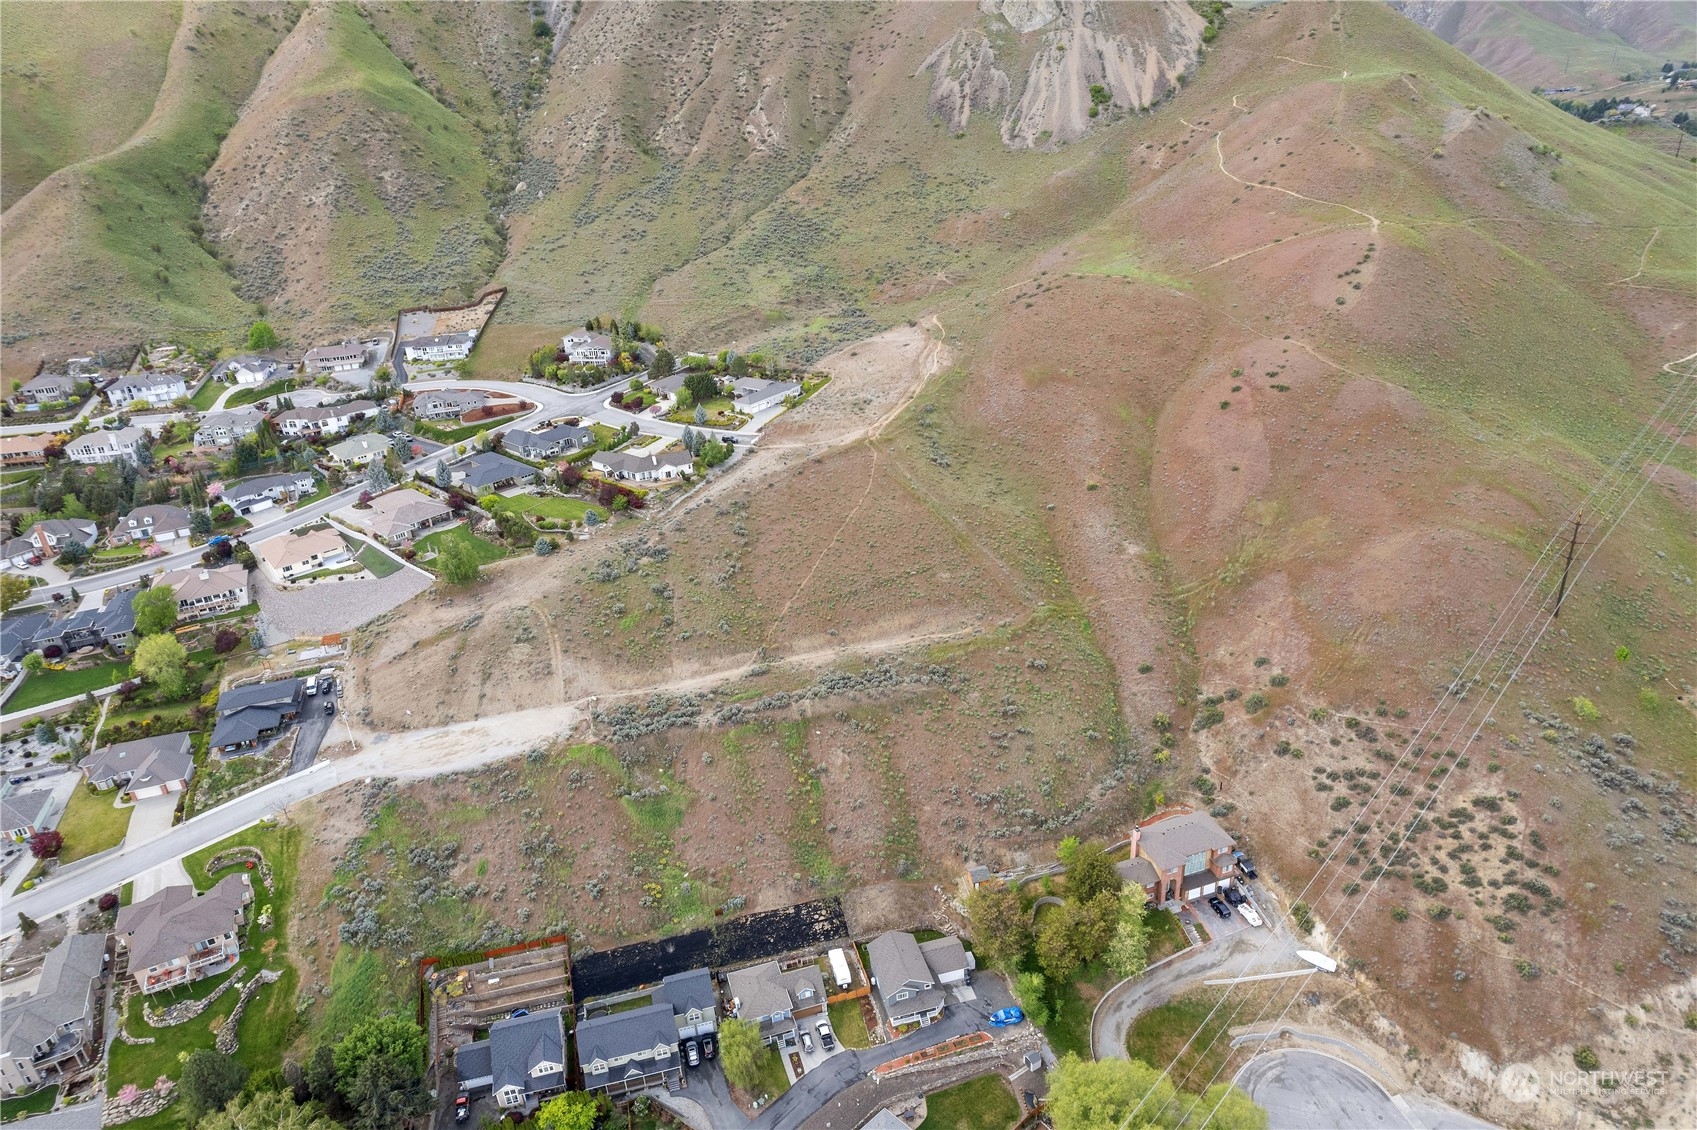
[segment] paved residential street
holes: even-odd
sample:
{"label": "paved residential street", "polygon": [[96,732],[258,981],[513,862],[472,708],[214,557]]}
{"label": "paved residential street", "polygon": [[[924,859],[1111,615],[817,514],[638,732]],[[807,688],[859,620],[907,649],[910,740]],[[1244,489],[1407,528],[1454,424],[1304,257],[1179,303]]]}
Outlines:
{"label": "paved residential street", "polygon": [[1260,1054],[1240,1071],[1233,1081],[1269,1113],[1269,1130],[1492,1130],[1492,1125],[1423,1096],[1391,1096],[1380,1084],[1358,1068],[1335,1057],[1308,1049],[1281,1049]]}

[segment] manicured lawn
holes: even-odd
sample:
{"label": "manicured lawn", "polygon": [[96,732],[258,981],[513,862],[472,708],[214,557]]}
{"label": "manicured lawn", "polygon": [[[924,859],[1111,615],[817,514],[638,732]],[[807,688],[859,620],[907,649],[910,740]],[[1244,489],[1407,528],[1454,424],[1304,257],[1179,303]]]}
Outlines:
{"label": "manicured lawn", "polygon": [[1020,1112],[1018,1101],[999,1075],[990,1073],[927,1096],[927,1115],[918,1130],[1007,1130],[1019,1122]]}
{"label": "manicured lawn", "polygon": [[242,388],[231,394],[225,405],[226,409],[252,404],[260,400],[293,390],[296,384],[291,378],[267,383],[262,385]]}
{"label": "manicured lawn", "polygon": [[58,1091],[58,1085],[52,1085],[20,1098],[12,1098],[0,1099],[0,1121],[11,1121],[25,1115],[31,1115],[45,1113],[51,1108]]}
{"label": "manicured lawn", "polygon": [[6,702],[4,708],[6,712],[15,712],[43,705],[61,699],[78,696],[90,691],[124,682],[129,673],[129,663],[120,661],[114,661],[77,671],[45,671],[27,676],[23,685]]}
{"label": "manicured lawn", "polygon": [[504,558],[509,555],[505,549],[475,535],[463,524],[430,534],[416,543],[419,564],[429,568],[432,563],[423,560],[427,555],[438,552],[443,544],[450,540],[457,541],[469,546],[480,564],[487,564]]}
{"label": "manicured lawn", "polygon": [[1158,908],[1151,911],[1146,911],[1144,917],[1149,939],[1148,960],[1152,963],[1187,948],[1189,941],[1176,916],[1169,911]]}
{"label": "manicured lawn", "polygon": [[403,566],[392,557],[371,545],[367,545],[360,549],[356,556],[357,561],[376,577],[383,578],[399,571]]}
{"label": "manicured lawn", "polygon": [[227,385],[218,381],[206,380],[191,398],[191,402],[196,410],[203,413],[209,411]]}
{"label": "manicured lawn", "polygon": [[774,1100],[790,1088],[780,1049],[773,1047],[768,1049],[760,1061],[760,1071],[757,1083],[751,1091],[756,1098],[764,1095]]}
{"label": "manicured lawn", "polygon": [[1104,993],[1121,979],[1099,961],[1084,968],[1074,981],[1055,991],[1054,1016],[1045,1030],[1057,1055],[1072,1052],[1086,1058],[1090,1057],[1090,1024],[1094,1006]]}
{"label": "manicured lawn", "polygon": [[[702,405],[706,411],[706,424],[717,427],[735,428],[747,423],[749,416],[736,410],[730,397],[717,397],[707,401]],[[693,425],[695,421],[695,410],[693,406],[668,413],[665,419],[674,422]]]}
{"label": "manicured lawn", "polygon": [[60,860],[66,863],[115,847],[125,839],[133,808],[115,808],[112,803],[120,791],[116,789],[97,794],[85,785],[79,784],[74,789],[57,829],[64,835],[64,845]]}
{"label": "manicured lawn", "polygon": [[529,516],[566,521],[581,521],[586,514],[593,511],[602,522],[606,519],[605,511],[580,499],[555,496],[518,495],[509,497],[502,496],[495,509],[525,514]]}
{"label": "manicured lawn", "polygon": [[870,1047],[870,1040],[860,1000],[856,999],[828,1005],[828,1015],[836,1038],[844,1047],[860,1049]]}
{"label": "manicured lawn", "polygon": [[[301,1029],[294,1007],[299,975],[287,958],[288,940],[284,933],[296,882],[301,833],[296,827],[254,827],[184,858],[183,864],[193,884],[205,891],[237,867],[209,876],[204,867],[213,855],[230,847],[244,845],[259,848],[273,867],[275,890],[267,894],[256,870],[250,873],[255,893],[249,912],[251,923],[270,905],[274,923],[268,932],[253,924],[247,927],[244,949],[237,966],[247,978],[264,967],[283,971],[281,980],[258,990],[240,1021],[238,1057],[254,1071],[276,1066]],[[198,1018],[186,1024],[158,1029],[150,1028],[142,1018],[140,995],[131,999],[126,1026],[131,1035],[155,1037],[151,1045],[113,1043],[107,1093],[114,1094],[127,1082],[148,1088],[160,1074],[180,1079],[179,1053],[213,1045],[215,1030],[233,1010],[239,995],[232,989]],[[220,979],[212,979],[149,998],[156,1009],[178,1000],[204,997],[217,987]],[[169,1127],[182,1125],[180,1107],[174,1106],[157,1118],[130,1124],[141,1127]]]}
{"label": "manicured lawn", "polygon": [[452,428],[444,428],[422,421],[416,421],[413,430],[417,435],[446,444],[457,444],[469,440],[482,432],[498,426],[512,418],[517,413]]}

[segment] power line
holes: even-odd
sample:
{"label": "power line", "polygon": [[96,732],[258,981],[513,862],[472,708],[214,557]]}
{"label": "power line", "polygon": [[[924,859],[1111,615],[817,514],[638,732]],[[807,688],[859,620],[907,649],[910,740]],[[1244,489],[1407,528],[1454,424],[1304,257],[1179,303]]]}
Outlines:
{"label": "power line", "polygon": [[[1577,573],[1573,574],[1572,581],[1577,583],[1608,537],[1619,525],[1653,477],[1653,472],[1642,470],[1637,475],[1628,475],[1620,485],[1622,489],[1615,492],[1610,504],[1624,500],[1624,505],[1616,512],[1599,522],[1603,534],[1591,546],[1590,551],[1580,563]],[[1512,673],[1502,681],[1495,697],[1490,700],[1490,708],[1473,728],[1464,746],[1475,740],[1518,675],[1554,622],[1553,611],[1551,617],[1531,620],[1522,636],[1522,640],[1530,633],[1530,640],[1520,652]],[[1682,438],[1697,425],[1697,401],[1679,410],[1674,416],[1677,423],[1655,446],[1660,451],[1656,459],[1657,469],[1665,464]],[[1403,824],[1408,808],[1390,827],[1403,829],[1395,850],[1400,850],[1414,832],[1417,825],[1436,802],[1460,762],[1458,758],[1452,760],[1437,788],[1433,789],[1422,805],[1414,820]],[[1371,898],[1389,868],[1381,866],[1377,874],[1370,880],[1368,888],[1356,903],[1334,936],[1334,941],[1345,933],[1361,910]],[[1315,973],[1311,972],[1303,978],[1282,1010],[1274,1027],[1276,1031]],[[1605,476],[1605,480],[1615,471],[1627,465],[1636,442]],[[1223,1062],[1200,1090],[1204,1093],[1215,1081],[1225,1066]],[[1201,1125],[1205,1126],[1224,1102],[1223,1098],[1210,1109]],[[1200,1094],[1186,1111],[1184,1117],[1188,1121],[1191,1115],[1203,1100]],[[1682,392],[1691,374],[1687,374],[1670,398]],[[1250,1023],[1258,1024],[1271,1006],[1270,1002]],[[1261,1054],[1265,1047],[1264,1042],[1251,1056],[1245,1067]],[[1624,488],[1636,482],[1628,498]],[[1476,706],[1463,726],[1472,721],[1472,715],[1477,713]],[[1235,1020],[1237,1012],[1241,1010],[1241,1004],[1230,1019]],[[1217,1034],[1209,1044],[1209,1049],[1218,1038]],[[1662,415],[1659,408],[1656,417]],[[1415,803],[1410,800],[1409,809]],[[1226,1031],[1227,1025],[1220,1029]]]}
{"label": "power line", "polygon": [[[1530,607],[1534,617],[1522,630],[1514,648],[1507,652],[1497,668],[1496,677],[1489,685],[1494,685],[1506,669],[1508,660],[1514,653],[1519,651],[1536,619],[1536,615],[1543,602],[1531,603],[1551,576],[1554,566],[1554,552],[1563,540],[1560,532],[1550,538],[1522,581],[1514,596],[1487,632],[1480,648],[1471,654],[1445,692],[1445,701],[1436,706],[1411,737],[1392,769],[1374,790],[1326,858],[1298,896],[1298,901],[1302,900],[1334,861],[1337,855],[1369,813],[1382,792],[1389,786],[1395,794],[1392,782],[1412,753],[1413,759],[1403,783],[1412,779],[1414,766],[1425,751],[1420,744],[1423,734],[1429,731],[1435,736],[1447,728],[1463,700],[1471,683],[1479,681],[1485,669],[1491,665],[1523,611]],[[1635,478],[1632,470],[1638,458],[1635,454],[1648,438],[1653,446],[1658,439],[1651,439],[1660,429],[1658,422],[1671,406],[1676,406],[1692,378],[1693,371],[1687,371],[1662,403],[1636,434],[1623,453],[1607,467],[1578,509],[1558,529],[1563,531],[1570,521],[1578,521],[1579,517],[1588,510],[1594,515],[1600,512],[1607,514],[1623,496],[1625,490]],[[1162,1072],[1162,1078],[1169,1077],[1177,1063],[1206,1028],[1208,1023],[1230,997],[1236,985],[1227,988],[1226,992],[1203,1019],[1195,1031]],[[1121,1124],[1128,1125],[1153,1092],[1152,1087]],[[1515,668],[1515,674],[1544,632],[1541,628],[1533,638],[1530,646]],[[1323,898],[1330,893],[1332,885],[1338,880],[1335,872],[1318,898]],[[1568,540],[1569,560],[1565,563],[1571,568],[1571,554],[1578,538],[1571,536]],[[1436,799],[1448,777],[1446,772],[1444,780],[1433,792],[1427,807]],[[1673,365],[1692,361],[1696,354],[1663,367],[1674,373]],[[1375,889],[1386,868],[1382,867],[1372,881]],[[1674,440],[1667,444],[1667,453],[1671,454],[1672,446],[1681,430],[1676,428]],[[1477,709],[1476,705],[1462,724],[1464,729]],[[1230,1019],[1234,1019],[1243,1006],[1239,1004],[1232,1012]],[[1467,672],[1477,663],[1478,673],[1470,676]],[[1680,419],[1684,412],[1676,410],[1673,419]],[[1503,690],[1498,695],[1498,702],[1506,689],[1507,683],[1503,683]],[[1218,1038],[1217,1034],[1209,1043],[1209,1049]],[[1690,430],[1690,422],[1684,424],[1684,430]],[[1639,492],[1647,480],[1640,480]],[[1400,825],[1400,821],[1391,825],[1393,830]],[[1477,729],[1469,741],[1477,737]],[[1561,589],[1565,596],[1565,582]],[[1402,838],[1406,843],[1408,832]],[[1229,1025],[1220,1027],[1224,1032]],[[1187,1082],[1191,1072],[1184,1077]]]}

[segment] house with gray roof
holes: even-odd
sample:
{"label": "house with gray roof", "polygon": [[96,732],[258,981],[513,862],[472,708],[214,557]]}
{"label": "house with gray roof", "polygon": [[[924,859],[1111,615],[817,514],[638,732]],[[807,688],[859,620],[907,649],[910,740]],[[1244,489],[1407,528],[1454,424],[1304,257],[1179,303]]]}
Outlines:
{"label": "house with gray roof", "polygon": [[157,504],[138,507],[116,521],[109,534],[109,540],[116,544],[125,544],[150,540],[159,543],[169,543],[189,538],[190,534],[190,515],[184,507],[168,504]]}
{"label": "house with gray roof", "polygon": [[120,655],[127,654],[134,636],[135,616],[132,603],[138,589],[132,587],[118,590],[108,590],[102,594],[102,603],[89,605],[61,620],[48,622],[37,633],[32,642],[35,649],[51,660],[87,648],[106,647]]}
{"label": "house with gray roof", "polygon": [[20,842],[41,831],[50,827],[53,808],[53,796],[51,790],[33,790],[19,793],[15,792],[0,798],[0,831],[9,841]]}
{"label": "house with gray roof", "polygon": [[51,620],[51,614],[45,611],[13,611],[0,619],[0,661],[19,662],[24,656],[35,649],[33,639]]}
{"label": "house with gray roof", "polygon": [[593,331],[584,331],[565,335],[562,339],[561,351],[568,363],[608,366],[613,358],[613,342],[609,335]]}
{"label": "house with gray roof", "polygon": [[680,447],[656,455],[621,452],[600,452],[591,457],[591,468],[610,478],[641,482],[677,479],[693,469],[694,459],[689,452]]}
{"label": "house with gray roof", "polygon": [[218,500],[228,505],[239,515],[245,516],[272,508],[275,504],[290,502],[316,490],[316,478],[311,470],[304,470],[261,476],[224,485]]}
{"label": "house with gray roof", "polygon": [[138,989],[145,994],[164,991],[227,971],[240,957],[240,927],[245,921],[245,907],[252,899],[251,883],[245,871],[224,877],[205,894],[188,885],[171,886],[119,910],[114,929],[118,948],[129,954],[129,970]]}
{"label": "house with gray roof", "polygon": [[45,558],[55,557],[69,542],[75,541],[91,549],[99,536],[99,526],[91,519],[47,519],[34,523],[24,535],[34,545],[36,554]]}
{"label": "house with gray roof", "polygon": [[503,449],[519,457],[537,461],[593,445],[595,441],[594,433],[588,428],[564,424],[560,424],[533,430],[512,430],[504,434]]}
{"label": "house with gray roof", "polygon": [[459,333],[427,336],[402,342],[402,351],[406,362],[420,361],[431,362],[455,361],[467,358],[476,341],[476,330]]}
{"label": "house with gray roof", "polygon": [[786,971],[775,960],[728,972],[726,976],[727,991],[731,997],[730,1016],[758,1022],[763,1041],[768,1044],[794,1045],[798,1021],[823,1012],[826,1006],[826,994],[822,976],[817,966],[811,963]]}
{"label": "house with gray roof", "polygon": [[150,373],[144,372],[122,377],[105,389],[106,396],[114,408],[135,407],[139,410],[168,407],[173,401],[189,396],[186,381],[182,373]]}
{"label": "house with gray roof", "polygon": [[534,468],[496,452],[481,452],[450,464],[449,468],[452,484],[478,495],[520,482],[529,482],[537,473]]}
{"label": "house with gray roof", "polygon": [[335,345],[319,346],[307,351],[302,359],[307,371],[316,374],[334,373],[358,370],[364,365],[367,347],[357,342],[345,342]]}
{"label": "house with gray roof", "polygon": [[603,1091],[614,1098],[661,1086],[673,1091],[681,1084],[682,1066],[672,1005],[658,1002],[643,1008],[596,1017],[579,1024],[575,1033],[578,1059],[586,1091]]}
{"label": "house with gray roof", "polygon": [[566,1042],[562,1010],[555,1008],[502,1019],[490,1026],[488,1038],[463,1045],[455,1053],[455,1067],[460,1091],[474,1098],[490,1093],[503,1111],[519,1111],[526,1115],[533,1113],[544,1098],[566,1087]]}
{"label": "house with gray roof", "polygon": [[653,992],[653,1001],[671,1006],[676,1025],[679,1043],[717,1032],[718,999],[712,976],[707,968],[699,967],[684,972],[666,975],[659,988]]}
{"label": "house with gray roof", "polygon": [[41,405],[69,400],[74,394],[77,380],[68,374],[44,372],[19,386],[13,394],[14,402],[27,410],[37,410]]}
{"label": "house with gray roof", "polygon": [[123,786],[125,800],[182,791],[194,774],[194,760],[189,731],[106,745],[83,758],[78,767],[90,785],[101,791]]}
{"label": "house with gray roof", "polygon": [[421,392],[414,397],[411,406],[412,415],[418,420],[440,420],[457,418],[468,412],[485,406],[489,402],[490,394],[477,390],[466,390],[444,389]]}
{"label": "house with gray roof", "polygon": [[278,733],[299,715],[304,698],[303,681],[297,678],[258,683],[230,689],[218,696],[217,719],[209,741],[209,749],[217,754],[255,746],[262,740]]}
{"label": "house with gray roof", "polygon": [[733,404],[740,411],[752,414],[780,405],[789,397],[800,395],[802,386],[793,382],[774,381],[756,378],[742,378],[733,382]]}
{"label": "house with gray roof", "polygon": [[[891,931],[876,938],[867,945],[871,979],[889,1022],[894,1027],[930,1024],[941,1016],[946,1000],[938,972],[933,969],[924,950],[911,933]],[[957,964],[951,950],[937,949],[939,964],[948,967]],[[947,968],[957,980],[964,980],[964,969]],[[952,939],[954,946],[959,947],[958,939]]]}
{"label": "house with gray roof", "polygon": [[8,999],[0,1032],[0,1092],[8,1096],[30,1092],[93,1064],[101,1050],[94,1039],[99,1011],[103,1005],[107,960],[107,938],[102,934],[71,934],[44,957],[34,991]]}
{"label": "house with gray roof", "polygon": [[264,410],[252,405],[244,405],[235,408],[211,412],[202,417],[195,432],[194,443],[198,447],[226,447],[254,434],[266,417]]}

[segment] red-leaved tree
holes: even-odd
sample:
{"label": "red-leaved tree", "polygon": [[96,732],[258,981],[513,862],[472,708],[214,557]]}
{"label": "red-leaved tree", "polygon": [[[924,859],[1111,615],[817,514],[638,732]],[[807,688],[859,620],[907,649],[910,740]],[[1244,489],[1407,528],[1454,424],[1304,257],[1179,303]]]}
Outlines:
{"label": "red-leaved tree", "polygon": [[33,857],[39,859],[48,859],[57,857],[63,849],[63,835],[55,830],[39,831],[29,838],[28,845]]}

